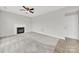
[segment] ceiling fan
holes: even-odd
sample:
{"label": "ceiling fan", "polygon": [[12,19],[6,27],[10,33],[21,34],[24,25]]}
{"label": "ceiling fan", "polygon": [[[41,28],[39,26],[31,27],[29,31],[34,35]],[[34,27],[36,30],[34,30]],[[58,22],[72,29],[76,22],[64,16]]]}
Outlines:
{"label": "ceiling fan", "polygon": [[28,12],[33,13],[35,12],[33,12],[34,8],[27,7],[25,6],[21,6],[25,9],[21,9],[21,11],[26,11],[26,14]]}

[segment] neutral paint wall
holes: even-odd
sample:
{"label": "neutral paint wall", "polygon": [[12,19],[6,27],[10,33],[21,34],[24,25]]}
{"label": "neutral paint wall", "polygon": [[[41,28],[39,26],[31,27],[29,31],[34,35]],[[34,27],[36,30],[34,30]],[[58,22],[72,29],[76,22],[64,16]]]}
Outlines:
{"label": "neutral paint wall", "polygon": [[79,14],[78,16],[78,38],[79,36]]}
{"label": "neutral paint wall", "polygon": [[73,7],[69,8],[71,7],[67,8],[69,7],[59,10],[54,11],[56,12],[52,12],[42,15],[41,15],[33,19],[32,20],[32,29],[33,31],[45,34],[56,37],[60,38],[64,38],[66,36],[74,38],[78,38],[78,16],[76,15],[66,16],[65,14],[68,12],[72,12],[78,8],[75,7]]}
{"label": "neutral paint wall", "polygon": [[4,36],[16,34],[15,33],[16,30],[14,29],[18,26],[25,26],[26,28],[26,32],[31,31],[32,28],[32,31],[41,33],[46,34],[50,36],[52,36],[60,38],[64,38],[66,36],[76,38],[78,38],[78,16],[76,15],[69,16],[65,16],[66,12],[69,12],[75,10],[73,9],[78,9],[76,8],[70,7],[72,8],[67,8],[59,10],[54,11],[56,12],[52,12],[42,15],[41,15],[32,19],[32,20],[31,22],[31,18],[30,18],[23,16],[18,15],[6,12],[0,11],[0,36]]}
{"label": "neutral paint wall", "polygon": [[78,30],[78,15],[73,15],[71,16],[67,16],[65,19],[65,25],[66,29],[65,36],[73,38],[79,38],[78,35],[79,31]]}
{"label": "neutral paint wall", "polygon": [[5,36],[17,34],[15,32],[15,30],[16,32],[15,27],[20,26],[25,26],[26,27],[25,31],[26,29],[26,32],[30,31],[30,18],[23,16],[14,14],[7,12],[0,11],[0,36]]}

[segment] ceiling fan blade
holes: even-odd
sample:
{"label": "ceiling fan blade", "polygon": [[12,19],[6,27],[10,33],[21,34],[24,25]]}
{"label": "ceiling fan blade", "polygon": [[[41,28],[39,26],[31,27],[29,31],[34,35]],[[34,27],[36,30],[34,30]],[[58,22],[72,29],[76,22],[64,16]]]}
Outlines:
{"label": "ceiling fan blade", "polygon": [[34,10],[34,8],[29,9],[32,10]]}
{"label": "ceiling fan blade", "polygon": [[24,7],[23,5],[22,7],[26,9],[25,5]]}
{"label": "ceiling fan blade", "polygon": [[22,6],[22,7],[28,11],[30,9],[28,7]]}
{"label": "ceiling fan blade", "polygon": [[29,10],[30,13],[35,13],[33,11]]}

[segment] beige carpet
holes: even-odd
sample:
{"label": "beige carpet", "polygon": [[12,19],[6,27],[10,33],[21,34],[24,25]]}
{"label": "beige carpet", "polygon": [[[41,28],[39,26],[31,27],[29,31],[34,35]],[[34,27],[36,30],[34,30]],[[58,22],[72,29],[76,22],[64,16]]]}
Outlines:
{"label": "beige carpet", "polygon": [[6,53],[50,53],[54,52],[56,45],[59,39],[45,35],[38,33],[33,32],[30,32],[26,33],[17,35],[4,38],[3,37],[0,41],[0,52],[4,53],[8,52]]}

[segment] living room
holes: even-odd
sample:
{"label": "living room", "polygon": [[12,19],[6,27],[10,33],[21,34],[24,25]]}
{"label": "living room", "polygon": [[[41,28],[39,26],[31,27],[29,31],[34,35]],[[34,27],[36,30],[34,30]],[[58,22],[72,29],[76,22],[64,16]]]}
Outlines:
{"label": "living room", "polygon": [[[64,6],[66,7],[62,6],[64,7],[60,6],[30,6],[32,7],[26,6],[1,6],[0,9],[0,19],[1,17],[0,22],[0,35],[1,39],[3,39],[2,43],[3,42],[5,41],[8,42],[8,40],[10,44],[7,45],[10,45],[11,44],[9,40],[15,38],[17,36],[18,39],[19,38],[21,37],[22,39],[24,35],[24,38],[26,38],[25,35],[34,38],[32,39],[37,39],[38,41],[48,45],[56,45],[58,41],[59,40],[55,40],[57,37],[57,39],[61,39],[65,40],[65,37],[73,38],[74,39],[78,39],[79,37],[79,30],[78,32],[79,27],[78,29],[79,24],[78,17],[79,7],[78,7],[71,6],[73,7]],[[1,50],[5,49],[3,50],[9,50],[8,48],[6,49],[3,45],[3,49]],[[15,51],[17,50],[13,48],[14,50]],[[13,52],[13,50],[11,51],[8,52]],[[47,52],[48,52],[48,50],[44,51]],[[40,51],[36,51],[34,52],[38,52]],[[26,32],[27,34],[27,35],[25,34]],[[11,47],[13,45],[12,43]],[[22,35],[20,36],[17,35]],[[49,36],[50,38],[47,37]],[[36,38],[39,37],[38,39]],[[24,52],[23,49],[22,51]],[[7,52],[9,51],[4,51]],[[28,52],[27,50],[26,52]],[[49,52],[51,52],[50,50]],[[52,37],[54,38],[51,38]],[[41,38],[43,39],[40,39]]]}

